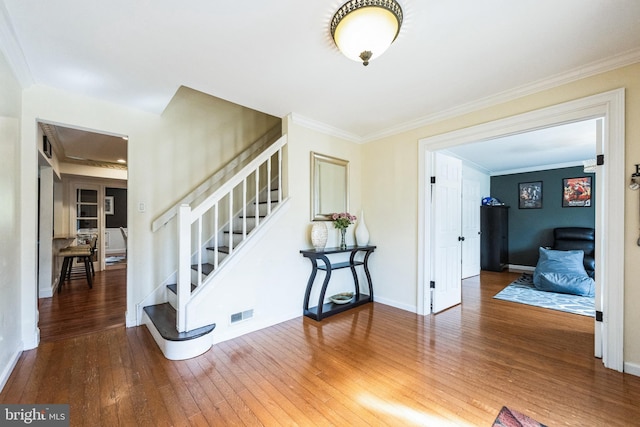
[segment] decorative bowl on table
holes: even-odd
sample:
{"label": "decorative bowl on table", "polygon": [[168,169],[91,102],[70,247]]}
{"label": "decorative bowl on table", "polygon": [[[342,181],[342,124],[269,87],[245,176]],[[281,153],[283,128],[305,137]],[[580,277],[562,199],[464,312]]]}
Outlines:
{"label": "decorative bowl on table", "polygon": [[338,304],[345,304],[351,302],[353,298],[354,294],[353,292],[342,292],[344,293],[339,293],[329,297],[329,298],[333,303]]}

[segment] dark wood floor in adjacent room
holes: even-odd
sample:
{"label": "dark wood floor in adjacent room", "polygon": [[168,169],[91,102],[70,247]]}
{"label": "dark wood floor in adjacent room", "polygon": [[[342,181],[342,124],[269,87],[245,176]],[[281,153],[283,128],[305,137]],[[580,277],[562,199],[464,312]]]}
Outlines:
{"label": "dark wood floor in adjacent room", "polygon": [[39,298],[39,323],[41,342],[55,341],[118,327],[124,329],[125,325],[126,299],[126,268],[117,268],[97,272],[93,280],[93,289],[89,288],[85,279],[74,279],[65,283],[60,293],[55,293],[52,298]]}
{"label": "dark wood floor in adjacent room", "polygon": [[200,357],[184,361],[167,361],[162,355],[145,327],[129,328],[120,327],[44,343],[37,349],[24,352],[0,397],[0,403],[71,403],[71,425],[135,426],[192,425],[301,425],[365,425],[490,426],[503,405],[524,413],[550,426],[619,426],[638,425],[640,418],[640,378],[604,369],[600,360],[593,358],[593,319],[499,300],[491,298],[518,275],[507,273],[483,273],[481,277],[464,281],[463,304],[438,315],[423,317],[375,302],[318,322],[301,317],[219,344]]}

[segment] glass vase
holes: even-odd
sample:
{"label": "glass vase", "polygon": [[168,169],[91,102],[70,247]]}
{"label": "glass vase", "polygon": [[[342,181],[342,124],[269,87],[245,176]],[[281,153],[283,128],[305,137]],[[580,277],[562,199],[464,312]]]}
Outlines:
{"label": "glass vase", "polygon": [[340,229],[341,238],[340,245],[340,249],[346,249],[347,245],[346,244],[346,228],[341,228],[343,229]]}

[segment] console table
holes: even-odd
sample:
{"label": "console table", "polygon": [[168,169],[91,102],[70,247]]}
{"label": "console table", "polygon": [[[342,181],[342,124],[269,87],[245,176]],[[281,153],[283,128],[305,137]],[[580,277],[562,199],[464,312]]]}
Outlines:
{"label": "console table", "polygon": [[[334,247],[336,248],[312,249],[300,250],[300,254],[309,259],[312,265],[312,271],[308,281],[304,299],[303,310],[304,315],[318,321],[329,316],[334,315],[363,304],[373,301],[373,290],[371,278],[368,266],[368,259],[377,246],[349,246],[345,248]],[[345,268],[350,268],[353,276],[355,289],[354,296],[350,302],[343,304],[337,304],[332,302],[324,303],[326,290],[330,280],[332,271]],[[309,303],[311,292],[318,270],[325,271],[325,276],[322,285],[317,306],[309,308]],[[369,294],[361,294],[356,269],[359,266],[363,266],[366,277],[368,282]],[[326,255],[337,254],[340,253],[350,253],[349,261],[346,262],[332,263]],[[357,253],[364,252],[364,258],[361,262],[355,259]],[[324,265],[318,265],[318,260],[321,260]]]}

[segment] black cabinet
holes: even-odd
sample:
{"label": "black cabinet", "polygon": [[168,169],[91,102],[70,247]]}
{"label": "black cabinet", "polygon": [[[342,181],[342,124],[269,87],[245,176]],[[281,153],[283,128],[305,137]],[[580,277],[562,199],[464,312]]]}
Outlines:
{"label": "black cabinet", "polygon": [[481,206],[481,269],[493,271],[501,271],[508,266],[508,207],[504,206]]}

